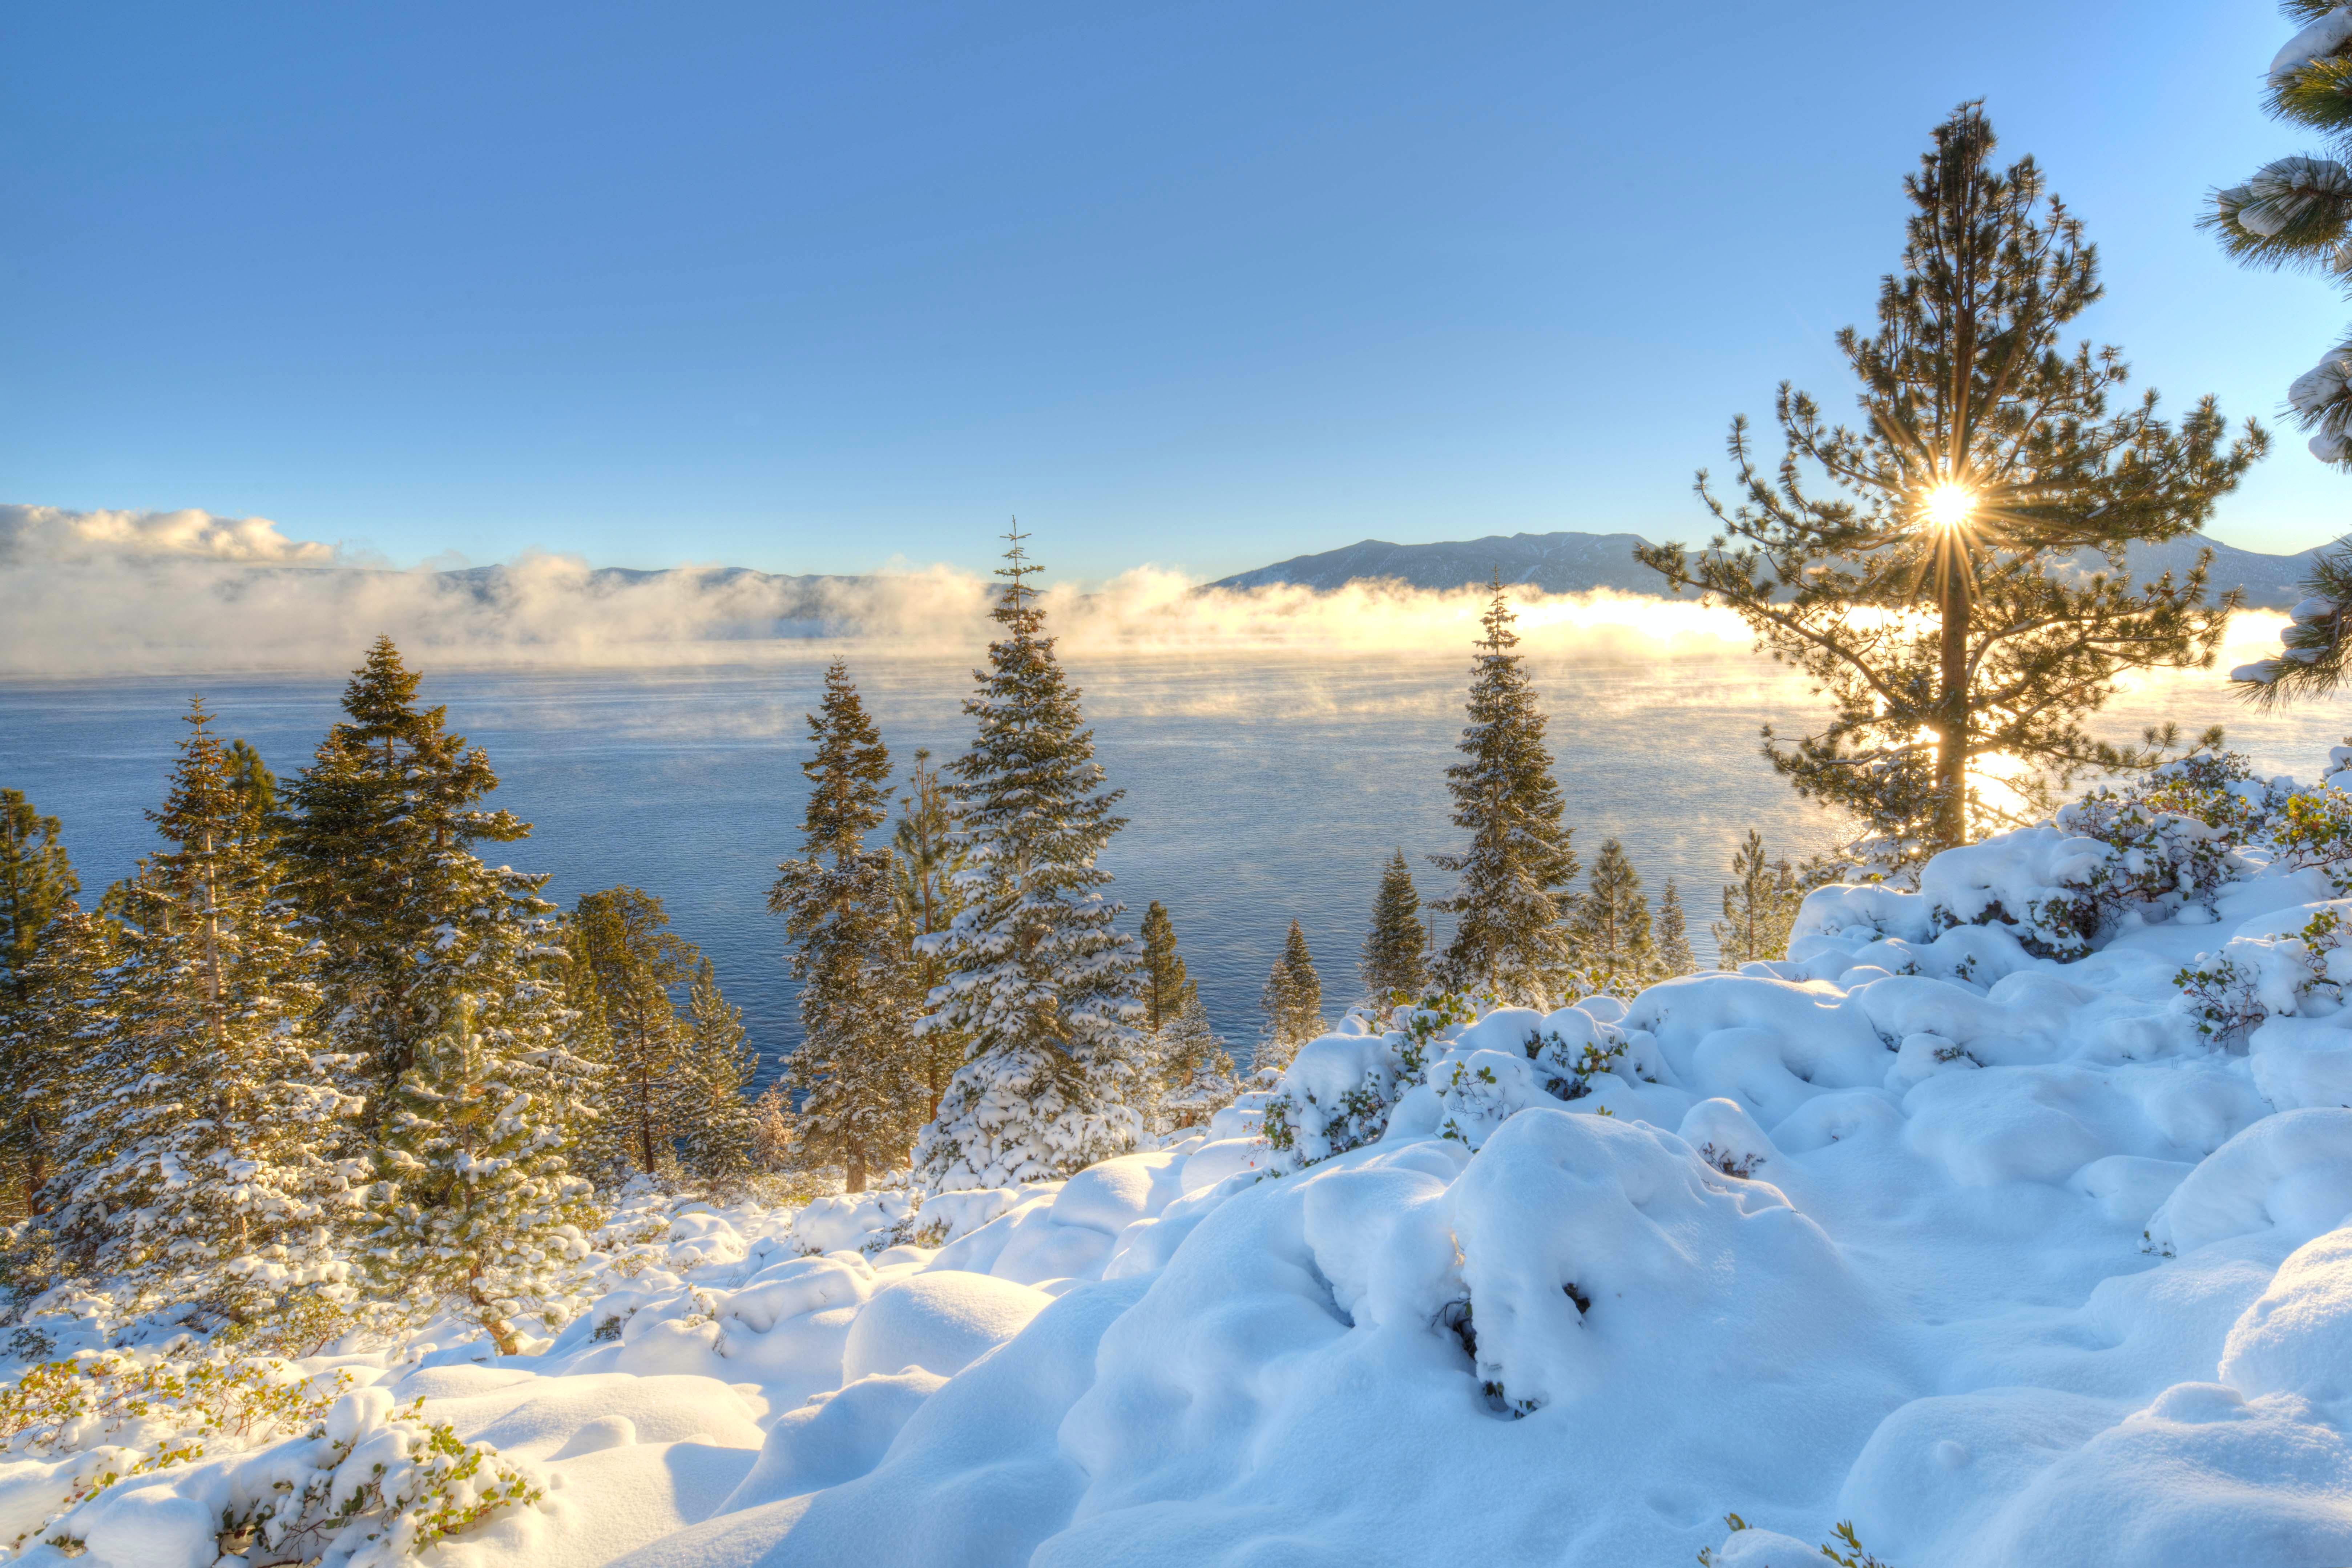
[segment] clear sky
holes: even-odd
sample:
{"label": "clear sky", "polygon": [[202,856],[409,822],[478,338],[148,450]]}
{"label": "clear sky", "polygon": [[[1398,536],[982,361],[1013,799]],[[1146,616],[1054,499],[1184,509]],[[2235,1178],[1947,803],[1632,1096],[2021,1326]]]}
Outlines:
{"label": "clear sky", "polygon": [[[2199,392],[2265,420],[2348,314],[2325,283],[2234,269],[2192,226],[2204,192],[2300,143],[2258,113],[2261,69],[2291,29],[2269,5],[2021,0],[1775,5],[1390,4],[592,5],[16,5],[1,22],[0,501],[268,515],[292,535],[362,545],[403,563],[455,552],[481,563],[538,546],[617,565],[719,561],[779,571],[863,571],[899,559],[982,566],[1016,510],[1058,573],[1097,577],[1147,560],[1212,575],[1370,536],[1411,541],[1563,528],[1702,537],[1688,484],[1736,411],[1763,415],[1784,375],[1844,403],[1831,331],[1864,319],[1899,245],[1900,177],[1956,100],[1983,95],[2009,154],[2033,152],[2103,248],[2110,295],[2088,321],[2177,406]],[[2352,490],[2283,429],[2279,453],[2221,513],[2217,534],[2256,549],[2301,549],[2345,530]]]}

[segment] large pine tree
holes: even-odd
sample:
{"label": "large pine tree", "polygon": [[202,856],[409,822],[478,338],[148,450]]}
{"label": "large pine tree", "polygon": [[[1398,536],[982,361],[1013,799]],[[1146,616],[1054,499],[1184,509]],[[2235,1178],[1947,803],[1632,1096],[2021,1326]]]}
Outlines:
{"label": "large pine tree", "polygon": [[71,963],[61,952],[45,967],[37,962],[56,921],[77,913],[79,886],[59,837],[59,819],[39,815],[21,791],[0,789],[0,1216],[19,1217],[39,1211],[41,1189],[48,1179],[58,1104],[56,1090],[58,1068],[71,1058],[63,1033],[77,1008],[77,998],[58,993],[87,958],[87,942],[78,942]]}
{"label": "large pine tree", "polygon": [[1385,868],[1375,900],[1370,927],[1361,952],[1360,973],[1367,994],[1377,1005],[1387,1006],[1399,998],[1419,1000],[1430,983],[1426,957],[1429,932],[1418,915],[1419,900],[1404,854],[1400,847]]}
{"label": "large pine tree", "polygon": [[[1826,726],[1786,743],[1767,725],[1765,753],[1800,792],[1863,819],[1872,857],[1895,867],[2039,813],[2082,771],[2145,765],[2148,753],[2096,742],[2083,726],[2131,670],[2210,663],[2234,596],[2207,602],[2206,556],[2182,578],[2132,584],[2125,547],[2191,535],[2265,447],[2254,426],[2234,443],[2210,397],[2173,426],[2157,417],[2155,394],[2112,409],[2128,373],[2116,349],[2064,348],[2061,334],[2101,293],[2095,252],[2030,159],[1995,169],[1993,131],[1973,103],[1944,121],[1906,190],[1912,207],[1899,270],[1883,280],[1875,334],[1843,329],[1836,340],[1861,385],[1859,424],[1829,424],[1812,397],[1782,384],[1777,405],[1784,457],[1759,462],[1743,417],[1729,437],[1737,496],[1721,499],[1701,473],[1698,489],[1722,532],[1696,557],[1675,542],[1636,550],[1669,584],[1732,607],[1775,658],[1802,669],[1831,700]],[[2104,571],[2080,574],[2083,554]]]}
{"label": "large pine tree", "polygon": [[1261,1005],[1265,1016],[1261,1043],[1252,1060],[1254,1069],[1287,1067],[1300,1046],[1323,1033],[1320,983],[1300,923],[1294,918],[1289,926],[1283,951],[1274,962],[1262,992]]}
{"label": "large pine tree", "polygon": [[1002,628],[964,710],[977,724],[972,747],[949,766],[960,815],[956,838],[969,858],[956,883],[967,901],[947,931],[926,941],[950,966],[949,980],[932,991],[922,1028],[960,1033],[969,1054],[916,1151],[920,1177],[932,1189],[1001,1185],[1062,1175],[1131,1147],[1142,1126],[1129,1095],[1139,1090],[1138,943],[1114,926],[1121,908],[1102,892],[1110,879],[1096,860],[1125,821],[1113,813],[1121,792],[1106,791],[1075,689],[1060,667],[1030,576],[1040,569],[1024,555],[1019,531],[1012,532],[994,618]]}
{"label": "large pine tree", "polygon": [[799,982],[803,1041],[787,1063],[787,1081],[801,1098],[798,1137],[810,1155],[845,1166],[850,1191],[864,1191],[873,1172],[898,1164],[908,1150],[920,1113],[919,1083],[910,1070],[913,972],[894,901],[892,854],[866,841],[887,816],[888,753],[841,660],[829,667],[819,710],[807,717],[814,753],[802,766],[812,785],[804,810],[801,856],[782,865],[770,896],[771,910],[786,917],[793,973]]}
{"label": "large pine tree", "polygon": [[263,1308],[284,1288],[322,1280],[336,1267],[359,1163],[340,1159],[338,1125],[362,1108],[324,1072],[311,1031],[316,1007],[307,942],[295,931],[274,863],[250,831],[253,818],[200,702],[194,702],[164,805],[148,815],[167,844],[126,887],[116,961],[104,978],[102,1007],[111,1026],[72,1071],[74,1101],[57,1227],[89,1262],[160,1303],[195,1301],[240,1318]]}
{"label": "large pine tree", "polygon": [[1591,871],[1587,891],[1576,903],[1570,924],[1590,989],[1610,994],[1631,995],[1651,978],[1655,958],[1651,910],[1641,889],[1641,879],[1618,838],[1605,840]]}
{"label": "large pine tree", "polygon": [[1454,932],[1437,966],[1440,982],[1450,988],[1508,1003],[1550,1006],[1571,980],[1574,955],[1564,921],[1575,899],[1570,887],[1579,868],[1545,738],[1546,724],[1517,647],[1516,619],[1498,580],[1484,620],[1467,703],[1469,721],[1458,748],[1467,759],[1446,769],[1455,826],[1470,831],[1470,845],[1462,853],[1430,856],[1431,863],[1458,878],[1454,892],[1430,902],[1430,909],[1454,915]]}

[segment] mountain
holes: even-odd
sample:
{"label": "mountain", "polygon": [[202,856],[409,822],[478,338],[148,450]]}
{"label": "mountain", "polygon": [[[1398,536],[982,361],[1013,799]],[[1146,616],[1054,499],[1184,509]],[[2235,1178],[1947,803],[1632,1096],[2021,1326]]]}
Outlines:
{"label": "mountain", "polygon": [[[1210,587],[1244,589],[1271,584],[1293,584],[1328,592],[1355,582],[1389,581],[1436,591],[1486,584],[1498,574],[1503,582],[1563,595],[1603,587],[1643,595],[1659,593],[1657,575],[1633,559],[1633,547],[1648,542],[1634,534],[1559,531],[1415,544],[1368,540],[1337,550],[1294,558],[1223,578]],[[2317,550],[2285,556],[2256,552],[2196,535],[2161,544],[2135,544],[2126,555],[2129,570],[2138,580],[2186,571],[2202,547],[2215,551],[2211,579],[2215,590],[2241,587],[2250,606],[2279,609],[2303,597],[2297,584]],[[2104,560],[2087,551],[2076,558],[2073,569],[2082,574],[2106,569]]]}

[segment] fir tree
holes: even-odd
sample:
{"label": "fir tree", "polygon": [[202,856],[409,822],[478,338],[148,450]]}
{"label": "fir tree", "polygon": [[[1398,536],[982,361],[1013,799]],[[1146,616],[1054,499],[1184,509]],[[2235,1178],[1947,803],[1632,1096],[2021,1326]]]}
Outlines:
{"label": "fir tree", "polygon": [[[2061,331],[2101,294],[2095,252],[2030,159],[1996,171],[1991,128],[1973,103],[1947,120],[1906,188],[1913,207],[1899,272],[1883,280],[1876,334],[1844,329],[1836,340],[1863,387],[1859,426],[1829,426],[1813,399],[1783,384],[1777,409],[1786,456],[1759,464],[1744,419],[1734,422],[1729,446],[1738,498],[1719,499],[1702,472],[1698,490],[1723,532],[1696,557],[1672,542],[1636,551],[1675,591],[1689,586],[1737,611],[1773,658],[1803,669],[1832,700],[1828,725],[1787,745],[1766,726],[1765,753],[1801,793],[1863,818],[1875,855],[1897,865],[2040,813],[2082,771],[2146,765],[2149,753],[2095,742],[2082,726],[2130,670],[2210,663],[2234,595],[2206,604],[2207,567],[2132,586],[2125,547],[2192,534],[2265,447],[2254,426],[2234,443],[2210,397],[2174,426],[2157,418],[2155,394],[2115,413],[2109,400],[2128,375],[2116,349],[2063,351]],[[2078,579],[2070,573],[2078,552],[2090,552],[2111,570]],[[1978,787],[1993,758],[2005,760],[1999,795]]]}
{"label": "fir tree", "polygon": [[[967,858],[957,841],[954,801],[925,748],[919,748],[892,837],[895,894],[913,995],[925,997],[948,980],[947,961],[922,940],[946,931],[964,903],[956,880]],[[926,1123],[935,1118],[949,1084],[964,1059],[966,1041],[952,1028],[933,1028],[915,1036],[908,1044],[908,1069],[923,1089],[918,1120]]]}
{"label": "fir tree", "polygon": [[801,858],[783,863],[770,896],[770,910],[785,916],[803,1031],[802,1043],[786,1064],[786,1080],[800,1098],[800,1138],[813,1156],[845,1166],[849,1191],[865,1191],[871,1172],[898,1163],[911,1142],[919,1108],[908,1058],[913,1001],[905,933],[894,908],[891,853],[867,845],[866,837],[887,818],[888,755],[841,660],[829,667],[820,710],[807,717],[814,753],[802,766],[812,785],[805,808]]}
{"label": "fir tree", "polygon": [[1367,994],[1376,1005],[1386,1006],[1400,996],[1417,1001],[1426,990],[1430,982],[1425,953],[1429,931],[1418,916],[1419,901],[1404,854],[1400,847],[1385,868],[1375,900],[1370,926],[1364,943],[1359,970]]}
{"label": "fir tree", "polygon": [[934,1121],[924,1130],[915,1158],[931,1189],[1002,1185],[1063,1175],[1133,1146],[1141,1121],[1130,1100],[1144,1044],[1133,1026],[1139,945],[1113,924],[1122,909],[1101,892],[1110,879],[1095,862],[1125,820],[1112,814],[1120,792],[1105,791],[1078,701],[1054,653],[1017,531],[1012,533],[995,619],[1003,629],[964,710],[977,723],[973,746],[949,766],[961,815],[955,840],[969,858],[956,883],[967,901],[947,931],[925,941],[950,965],[950,978],[931,992],[922,1029],[960,1032],[968,1051]]}
{"label": "fir tree", "polygon": [[1649,979],[1656,960],[1649,905],[1641,891],[1641,879],[1618,839],[1605,840],[1591,871],[1587,891],[1577,904],[1570,923],[1590,988],[1601,994],[1630,995]]}
{"label": "fir tree", "polygon": [[1197,995],[1189,990],[1177,1011],[1155,1036],[1162,1087],[1158,1108],[1157,1131],[1164,1132],[1205,1125],[1215,1111],[1232,1103],[1242,1089],[1223,1041],[1214,1033]]}
{"label": "fir tree", "polygon": [[760,1164],[757,1152],[765,1116],[745,1094],[758,1065],[743,1026],[740,1009],[723,998],[710,960],[698,956],[688,991],[685,1074],[673,1100],[673,1116],[680,1130],[680,1155],[687,1173],[702,1189],[724,1199],[741,1194]]}
{"label": "fir tree", "polygon": [[1176,952],[1176,936],[1171,921],[1163,904],[1155,899],[1148,908],[1141,927],[1143,948],[1140,997],[1144,1009],[1144,1027],[1156,1033],[1173,1020],[1195,988],[1187,977],[1185,963]]}
{"label": "fir tree", "polygon": [[75,1068],[70,1163],[58,1182],[67,1191],[56,1225],[99,1269],[126,1279],[154,1302],[198,1301],[241,1318],[287,1288],[332,1278],[356,1167],[336,1158],[337,1123],[361,1110],[323,1071],[308,1027],[316,1005],[306,948],[278,889],[275,867],[249,832],[253,819],[200,702],[194,703],[164,805],[148,815],[168,844],[129,885],[116,959],[103,984],[108,1034]]}
{"label": "fir tree", "polygon": [[1732,971],[1746,963],[1782,958],[1804,891],[1791,865],[1785,859],[1774,863],[1768,857],[1759,833],[1751,827],[1732,858],[1732,880],[1722,888],[1723,920],[1710,925],[1719,952],[1718,967]]}
{"label": "fir tree", "polygon": [[1669,878],[1661,898],[1656,917],[1653,973],[1655,978],[1665,979],[1691,973],[1696,970],[1696,960],[1688,939],[1686,912],[1675,879]]}
{"label": "fir tree", "polygon": [[[5,1096],[5,1111],[0,1111],[0,1214],[20,1216],[40,1212],[40,1191],[47,1180],[58,1105],[54,1092],[58,1069],[68,1058],[59,1031],[74,1009],[58,986],[73,986],[75,964],[54,962],[44,968],[36,963],[52,923],[79,910],[74,900],[80,889],[59,837],[59,819],[39,815],[20,791],[0,789],[0,1096]],[[76,942],[73,953],[55,957],[87,960],[87,942]]]}
{"label": "fir tree", "polygon": [[1432,864],[1460,878],[1454,891],[1429,907],[1455,916],[1454,933],[1437,966],[1439,981],[1453,990],[1477,993],[1504,1002],[1549,1006],[1570,981],[1574,953],[1563,921],[1574,900],[1570,887],[1579,869],[1544,738],[1546,726],[1517,647],[1514,616],[1497,580],[1475,661],[1462,751],[1467,759],[1446,769],[1455,825],[1471,832],[1471,842],[1465,853],[1431,856]]}
{"label": "fir tree", "polygon": [[371,1106],[368,1121],[380,1130],[388,1123],[394,1088],[415,1063],[425,1040],[446,1038],[446,1004],[464,984],[442,933],[480,919],[505,920],[513,907],[533,905],[543,879],[485,868],[471,847],[522,839],[530,827],[506,812],[477,809],[499,782],[485,752],[445,731],[446,710],[415,706],[418,676],[405,668],[389,637],[378,638],[341,699],[345,718],[332,726],[310,763],[284,791],[286,807],[277,823],[290,892],[302,914],[302,929],[320,942],[320,1015],[339,1047],[358,1056]]}
{"label": "fir tree", "polygon": [[678,1015],[674,991],[691,978],[700,954],[667,930],[667,916],[659,897],[625,885],[580,897],[570,924],[572,950],[593,976],[605,1045],[599,1121],[631,1171],[658,1177],[676,1165],[675,1141],[687,1130],[678,1118],[690,1069],[687,1026]]}
{"label": "fir tree", "polygon": [[1283,952],[1275,960],[1262,993],[1261,1005],[1266,1017],[1260,1047],[1252,1062],[1255,1069],[1286,1067],[1300,1046],[1322,1034],[1320,984],[1299,921],[1291,921]]}

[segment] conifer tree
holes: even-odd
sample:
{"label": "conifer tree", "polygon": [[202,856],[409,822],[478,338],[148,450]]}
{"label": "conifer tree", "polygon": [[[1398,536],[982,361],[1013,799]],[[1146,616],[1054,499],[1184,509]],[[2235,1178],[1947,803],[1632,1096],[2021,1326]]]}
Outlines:
{"label": "conifer tree", "polygon": [[687,1025],[680,1018],[674,992],[692,977],[699,953],[667,930],[668,919],[660,899],[637,888],[623,886],[581,896],[570,921],[571,948],[593,975],[604,1040],[599,1121],[633,1172],[659,1177],[676,1165],[675,1142],[687,1129],[678,1118],[691,1069]]}
{"label": "conifer tree", "polygon": [[1579,869],[1545,738],[1546,721],[1538,707],[1512,628],[1516,619],[1497,579],[1474,663],[1466,726],[1459,749],[1467,759],[1446,769],[1455,826],[1470,830],[1471,843],[1464,853],[1430,856],[1433,865],[1459,876],[1455,890],[1429,908],[1455,916],[1454,933],[1437,966],[1440,983],[1455,991],[1476,993],[1504,1002],[1549,1006],[1569,983],[1575,957],[1564,921],[1574,899],[1570,887]]}
{"label": "conifer tree", "polygon": [[224,770],[240,807],[242,824],[240,831],[246,837],[274,837],[273,819],[278,806],[278,780],[255,747],[242,739],[232,741],[225,752]]}
{"label": "conifer tree", "polygon": [[1718,946],[1718,967],[1732,971],[1746,963],[1782,958],[1804,891],[1791,865],[1785,858],[1775,863],[1768,858],[1759,832],[1751,828],[1732,858],[1732,880],[1722,888],[1723,919],[1710,926]]}
{"label": "conifer tree", "polygon": [[793,1108],[779,1084],[771,1084],[752,1104],[752,1163],[757,1172],[771,1173],[782,1171],[792,1162],[796,1141]]}
{"label": "conifer tree", "polygon": [[1605,840],[1591,871],[1587,891],[1577,904],[1570,922],[1589,986],[1597,993],[1631,995],[1649,979],[1656,960],[1649,905],[1641,891],[1641,879],[1618,839]]}
{"label": "conifer tree", "polygon": [[1370,924],[1362,951],[1360,972],[1366,992],[1376,1005],[1386,1005],[1399,996],[1418,1000],[1428,988],[1429,979],[1425,952],[1429,931],[1418,916],[1419,901],[1405,858],[1400,847],[1385,868],[1375,900]]}
{"label": "conifer tree", "polygon": [[1292,920],[1282,952],[1274,962],[1260,1001],[1266,1016],[1262,1043],[1252,1062],[1255,1069],[1286,1067],[1300,1046],[1323,1033],[1319,981],[1299,921]]}
{"label": "conifer tree", "polygon": [[1171,918],[1161,901],[1154,900],[1149,905],[1140,929],[1143,945],[1140,998],[1144,1010],[1144,1028],[1156,1033],[1173,1020],[1195,988],[1187,977],[1185,963],[1176,952],[1176,936]]}
{"label": "conifer tree", "polygon": [[1214,1033],[1197,994],[1189,990],[1178,1010],[1155,1036],[1162,1083],[1156,1130],[1164,1132],[1205,1125],[1214,1112],[1232,1103],[1242,1089],[1223,1041]]}
{"label": "conifer tree", "polygon": [[1656,917],[1653,977],[1664,980],[1696,972],[1697,963],[1687,936],[1687,915],[1675,879],[1669,878],[1661,898]]}
{"label": "conifer tree", "polygon": [[[947,931],[964,902],[956,880],[967,859],[957,839],[954,801],[925,748],[919,748],[892,837],[895,893],[913,995],[924,998],[949,978],[948,963],[924,939]],[[923,1090],[917,1119],[925,1124],[936,1117],[950,1081],[964,1061],[966,1042],[954,1028],[935,1027],[913,1036],[908,1044],[908,1069]]]}
{"label": "conifer tree", "polygon": [[20,791],[0,789],[0,1212],[14,1218],[40,1212],[40,1191],[47,1180],[58,1106],[55,1090],[58,1068],[69,1058],[60,1034],[74,1010],[72,996],[59,993],[59,986],[71,987],[89,956],[87,941],[78,941],[43,967],[37,963],[53,923],[78,911],[79,883],[59,837],[59,819],[39,815]]}
{"label": "conifer tree", "polygon": [[128,886],[116,961],[101,984],[110,1028],[74,1067],[69,1163],[58,1180],[66,1195],[55,1222],[78,1252],[158,1302],[196,1301],[242,1318],[288,1287],[333,1278],[353,1184],[363,1169],[337,1158],[338,1124],[362,1109],[322,1071],[310,1029],[316,1001],[306,949],[278,889],[276,867],[249,833],[253,820],[200,702],[193,702],[165,804],[148,815],[168,844]]}
{"label": "conifer tree", "polygon": [[673,1100],[673,1117],[679,1128],[679,1153],[686,1173],[703,1190],[728,1199],[743,1193],[756,1169],[755,1147],[760,1135],[760,1116],[747,1092],[758,1064],[743,1026],[740,1009],[723,998],[711,961],[698,954],[688,998],[687,1071]]}
{"label": "conifer tree", "polygon": [[380,1131],[388,1123],[394,1088],[426,1039],[446,1038],[446,1005],[465,984],[443,932],[484,919],[499,923],[531,905],[545,879],[484,867],[471,850],[476,844],[520,841],[530,828],[509,813],[477,808],[499,783],[485,752],[446,731],[446,709],[415,706],[417,680],[388,637],[380,637],[344,691],[341,720],[332,726],[309,765],[284,791],[278,847],[304,931],[320,942],[320,1014],[339,1048],[356,1055],[370,1103],[369,1122]]}
{"label": "conifer tree", "polygon": [[[2192,534],[2264,449],[2266,437],[2252,424],[2234,443],[2210,397],[2174,426],[2157,417],[2154,393],[2116,412],[2109,403],[2128,374],[2116,349],[2063,348],[2062,331],[2101,294],[2095,251],[2030,158],[1997,171],[1992,131],[1974,103],[1938,126],[1918,174],[1905,182],[1912,205],[1899,271],[1883,280],[1875,334],[1843,329],[1836,339],[1862,387],[1858,426],[1828,424],[1812,397],[1782,385],[1776,408],[1786,455],[1759,462],[1743,417],[1728,441],[1737,494],[1725,500],[1699,475],[1699,492],[1722,531],[1699,556],[1673,542],[1635,552],[1670,584],[1732,607],[1776,659],[1798,666],[1831,698],[1832,718],[1821,731],[1785,742],[1767,725],[1765,752],[1801,795],[1853,812],[1869,828],[1869,853],[1895,867],[2041,812],[2083,770],[2146,766],[2151,753],[2096,742],[2083,726],[2133,669],[2202,667],[2219,645],[2232,595],[2206,604],[2207,565],[2134,586],[2125,567],[2126,545]],[[2074,580],[2076,552],[2102,557],[2108,570]],[[1993,759],[2005,760],[1998,793],[1979,787]]]}
{"label": "conifer tree", "polygon": [[801,857],[783,863],[770,896],[770,910],[786,917],[793,973],[799,981],[803,1041],[786,1064],[786,1080],[800,1098],[799,1136],[812,1156],[844,1165],[850,1192],[864,1191],[873,1171],[898,1164],[913,1139],[919,1089],[908,1068],[913,974],[894,901],[891,852],[867,845],[866,837],[887,818],[888,754],[840,659],[828,668],[820,710],[807,718],[814,752],[802,766],[812,785],[805,808]]}
{"label": "conifer tree", "polygon": [[950,966],[950,979],[932,991],[921,1029],[959,1031],[968,1055],[916,1152],[918,1169],[930,1189],[1002,1185],[1062,1175],[1131,1147],[1142,1126],[1129,1094],[1139,1092],[1137,980],[1139,945],[1113,924],[1123,909],[1102,893],[1110,878],[1095,861],[1125,821],[1112,813],[1121,792],[1106,791],[1076,689],[1066,680],[1029,577],[1040,569],[1023,553],[1018,530],[1008,535],[1004,584],[992,615],[1002,629],[964,710],[977,724],[972,747],[949,767],[961,816],[955,840],[969,858],[956,882],[967,901],[947,931],[925,941]]}

